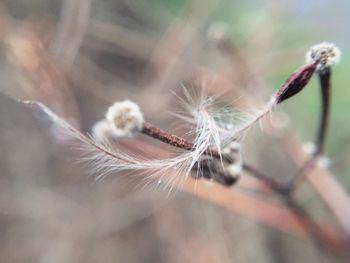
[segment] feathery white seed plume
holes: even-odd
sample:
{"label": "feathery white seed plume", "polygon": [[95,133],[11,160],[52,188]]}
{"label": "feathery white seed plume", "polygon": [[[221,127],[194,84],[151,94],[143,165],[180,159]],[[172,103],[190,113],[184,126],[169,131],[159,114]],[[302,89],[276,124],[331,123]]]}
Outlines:
{"label": "feathery white seed plume", "polygon": [[[194,145],[193,149],[181,153],[173,157],[153,160],[132,155],[128,153],[122,152],[109,144],[107,140],[95,140],[81,133],[58,116],[43,104],[36,102],[26,102],[38,107],[49,116],[56,126],[62,130],[69,136],[78,140],[83,154],[81,161],[89,163],[91,167],[91,172],[100,179],[111,173],[124,170],[133,171],[137,171],[137,175],[143,175],[146,185],[155,182],[162,181],[165,189],[171,189],[175,186],[184,182],[195,165],[201,166],[200,161],[208,157],[203,156],[205,151],[210,147],[214,147],[220,152],[228,146],[230,150],[235,150],[239,149],[239,144],[237,140],[241,134],[250,128],[271,110],[275,103],[271,101],[261,110],[246,118],[237,117],[233,110],[226,107],[224,109],[213,107],[214,98],[203,96],[196,101],[186,90],[185,94],[188,102],[184,101],[188,115],[180,114],[179,116],[194,126],[192,130],[195,134]],[[126,101],[117,103],[110,107],[106,115],[106,121],[111,125],[112,135],[115,135],[116,126],[120,128],[118,115],[122,120],[124,129],[118,135],[130,136],[130,134],[140,130],[143,118],[138,106],[130,101]],[[93,131],[96,138],[101,134],[103,138],[108,131],[108,125],[103,122],[96,124]],[[239,155],[238,161],[226,170],[235,177],[238,175],[241,169],[242,162]],[[122,118],[129,116],[131,120]]]}
{"label": "feathery white seed plume", "polygon": [[198,162],[206,149],[210,146],[213,141],[212,136],[213,133],[211,119],[204,111],[198,111],[198,119],[196,127],[197,134],[194,145],[194,149],[190,151],[185,151],[178,155],[173,157],[161,159],[149,159],[136,156],[123,152],[108,144],[107,140],[97,141],[83,134],[53,112],[43,104],[35,101],[27,101],[23,103],[37,107],[45,113],[51,120],[54,124],[56,128],[78,142],[77,146],[82,152],[81,162],[88,163],[91,168],[91,174],[97,175],[96,180],[102,179],[109,174],[120,171],[137,171],[140,176],[145,180],[145,184],[161,181],[163,182],[164,189],[172,190],[174,186],[184,182],[187,178],[194,165]]}
{"label": "feathery white seed plume", "polygon": [[315,62],[319,60],[319,62],[316,69],[317,71],[321,72],[326,69],[339,63],[341,59],[341,52],[339,48],[332,43],[326,42],[322,42],[322,43],[312,46],[306,54],[305,58],[306,62],[306,63],[310,63]]}
{"label": "feathery white seed plume", "polygon": [[141,131],[144,119],[141,110],[137,104],[128,100],[124,100],[126,101],[117,102],[110,106],[106,114],[106,119],[110,122],[113,133],[116,137],[132,137],[136,135],[140,131]]}

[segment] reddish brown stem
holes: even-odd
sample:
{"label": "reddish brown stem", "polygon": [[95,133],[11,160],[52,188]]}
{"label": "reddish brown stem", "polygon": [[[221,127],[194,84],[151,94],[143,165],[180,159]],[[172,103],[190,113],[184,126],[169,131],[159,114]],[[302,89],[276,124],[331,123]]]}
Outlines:
{"label": "reddish brown stem", "polygon": [[187,150],[192,150],[194,146],[191,142],[189,142],[185,139],[167,132],[157,127],[156,127],[150,123],[145,121],[142,128],[142,133],[170,145],[175,147]]}
{"label": "reddish brown stem", "polygon": [[325,139],[327,131],[329,119],[330,107],[331,85],[330,81],[331,75],[331,70],[332,69],[328,68],[320,73],[319,74],[319,79],[321,91],[322,109],[321,111],[320,122],[317,135],[315,145],[316,143],[316,149],[315,154],[317,155],[322,154],[324,147]]}
{"label": "reddish brown stem", "polygon": [[[148,122],[144,121],[142,129],[141,132],[146,135],[163,142],[169,145],[186,150],[191,150],[195,147],[193,143],[183,138],[176,135],[172,134],[157,127]],[[227,161],[228,161],[232,160],[228,156],[220,155],[220,153],[215,149],[208,149],[203,153],[206,155],[221,159],[222,158]]]}
{"label": "reddish brown stem", "polygon": [[321,110],[320,121],[315,141],[315,145],[316,149],[312,154],[311,158],[301,167],[296,176],[291,179],[287,186],[291,192],[296,188],[297,184],[301,182],[305,175],[309,172],[315,167],[317,158],[323,153],[325,140],[328,126],[329,119],[330,105],[330,99],[331,85],[330,81],[331,75],[331,68],[326,68],[326,69],[318,73],[321,92]]}
{"label": "reddish brown stem", "polygon": [[[242,166],[244,170],[263,182],[275,192],[294,214],[298,216],[299,222],[307,229],[309,229],[313,239],[317,245],[324,247],[330,248],[333,241],[329,239],[326,232],[320,227],[304,208],[297,203],[290,194],[289,189],[284,186],[258,170],[258,169],[246,163]],[[344,237],[341,242],[342,242],[345,250],[350,247]]]}

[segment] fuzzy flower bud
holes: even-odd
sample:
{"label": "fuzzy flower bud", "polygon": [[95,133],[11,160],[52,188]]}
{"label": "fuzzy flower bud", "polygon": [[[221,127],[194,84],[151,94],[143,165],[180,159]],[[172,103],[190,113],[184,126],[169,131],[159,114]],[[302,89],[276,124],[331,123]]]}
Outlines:
{"label": "fuzzy flower bud", "polygon": [[92,133],[93,138],[97,140],[102,142],[107,140],[110,136],[112,136],[111,126],[109,122],[107,120],[103,119],[103,120],[96,122],[93,126],[91,131]]}
{"label": "fuzzy flower bud", "polygon": [[111,128],[114,136],[119,137],[134,137],[137,133],[141,131],[144,120],[143,115],[138,105],[128,100],[124,100],[126,101],[117,102],[110,106],[106,114],[107,121],[111,124]]}
{"label": "fuzzy flower bud", "polygon": [[230,166],[227,166],[225,170],[226,170],[226,171],[231,177],[235,178],[239,178],[242,173],[243,169],[242,167],[242,163],[238,162],[239,163],[235,163],[228,165]]}
{"label": "fuzzy flower bud", "polygon": [[303,145],[303,149],[307,154],[312,155],[316,152],[316,146],[315,144],[311,142],[308,142]]}
{"label": "fuzzy flower bud", "polygon": [[339,48],[332,43],[326,42],[322,42],[322,43],[312,46],[306,54],[306,63],[311,63],[316,61],[320,61],[319,62],[316,69],[319,73],[330,67],[334,65],[339,63],[341,59],[341,52]]}
{"label": "fuzzy flower bud", "polygon": [[230,155],[234,161],[234,162],[225,167],[225,170],[231,178],[239,178],[241,174],[243,169],[242,165],[243,165],[241,153],[241,145],[239,141],[237,140],[233,140],[228,146],[223,149],[223,153],[226,154]]}

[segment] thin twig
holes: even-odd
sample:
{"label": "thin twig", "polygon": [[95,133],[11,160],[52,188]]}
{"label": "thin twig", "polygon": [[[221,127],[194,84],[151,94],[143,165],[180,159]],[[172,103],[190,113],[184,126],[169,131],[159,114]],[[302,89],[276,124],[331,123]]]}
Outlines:
{"label": "thin twig", "polygon": [[144,122],[143,125],[142,129],[142,133],[151,137],[158,140],[175,147],[187,150],[192,150],[193,148],[193,144],[185,139],[165,131],[155,126],[148,122]]}
{"label": "thin twig", "polygon": [[[236,188],[228,188],[217,184],[213,184],[209,186],[203,182],[192,180],[187,180],[185,185],[179,187],[180,189],[205,200],[208,200],[221,206],[253,219],[257,219],[260,223],[268,225],[276,229],[296,235],[305,237],[309,233],[313,235],[315,234],[309,228],[309,219],[304,218],[304,214],[298,212],[294,209],[277,205],[265,200],[251,196],[243,192]],[[321,224],[316,228],[322,230],[322,239],[320,240],[327,248],[340,250],[341,251],[346,251],[346,244],[342,236],[333,228],[331,229],[322,224]]]}
{"label": "thin twig", "polygon": [[328,128],[329,119],[330,111],[331,87],[331,82],[330,84],[331,76],[331,68],[326,68],[318,73],[319,80],[321,93],[321,112],[320,119],[315,141],[315,149],[310,158],[299,170],[296,176],[291,179],[287,186],[290,192],[294,191],[298,183],[300,183],[307,173],[309,173],[315,167],[318,157],[323,153],[324,149],[325,140]]}
{"label": "thin twig", "polygon": [[331,89],[331,85],[330,81],[331,77],[331,68],[327,68],[318,74],[319,78],[321,93],[322,107],[319,126],[315,144],[316,144],[316,150],[314,155],[318,155],[323,153],[325,141],[326,134],[327,134],[329,119],[330,111]]}
{"label": "thin twig", "polygon": [[[314,170],[309,173],[306,173],[306,179],[310,184],[337,219],[341,226],[344,230],[347,236],[350,237],[350,198],[348,194],[341,184],[336,180],[335,176],[325,169],[316,164]],[[302,143],[297,137],[291,134],[282,141],[286,147],[287,153],[291,156],[293,161],[299,166],[303,165],[310,156],[304,152],[301,147]]]}
{"label": "thin twig", "polygon": [[[322,224],[318,224],[297,202],[284,191],[285,189],[283,184],[279,183],[260,171],[260,170],[250,164],[244,163],[243,169],[278,195],[283,202],[288,206],[288,210],[282,211],[284,208],[276,206],[267,201],[262,202],[258,199],[254,199],[242,193],[236,189],[229,189],[216,184],[211,184],[209,192],[203,191],[207,187],[198,181],[188,180],[185,185],[179,185],[180,189],[212,201],[225,207],[234,208],[237,212],[250,217],[257,218],[263,222],[285,231],[290,227],[298,233],[310,233],[317,244],[330,248],[337,248],[342,250],[346,249],[347,245],[346,241],[342,235],[335,231],[329,229]],[[146,145],[151,148],[153,152],[161,151],[160,156],[165,154],[162,150],[152,145]],[[250,205],[258,207],[258,211],[264,211],[264,213],[254,212],[255,208],[251,209]],[[283,224],[279,224],[280,220],[278,214],[283,218]],[[142,141],[143,149],[145,146]]]}
{"label": "thin twig", "polygon": [[[313,219],[305,209],[296,202],[285,187],[272,179],[268,176],[264,174],[254,167],[248,164],[244,164],[244,170],[262,181],[274,191],[288,207],[292,212],[298,216],[297,218],[302,225],[307,229],[309,229],[311,235],[313,239],[318,245],[322,245],[323,247],[327,246],[328,247],[332,241],[329,238],[327,234]],[[343,243],[345,247],[349,247],[344,237],[343,239]]]}
{"label": "thin twig", "polygon": [[[165,131],[161,128],[157,127],[150,123],[145,121],[142,128],[141,132],[146,135],[163,142],[169,145],[186,150],[193,150],[194,146],[194,144],[183,138]],[[229,161],[232,159],[230,157],[219,153],[216,149],[208,149],[203,153],[206,155],[219,159],[223,158],[227,161]]]}

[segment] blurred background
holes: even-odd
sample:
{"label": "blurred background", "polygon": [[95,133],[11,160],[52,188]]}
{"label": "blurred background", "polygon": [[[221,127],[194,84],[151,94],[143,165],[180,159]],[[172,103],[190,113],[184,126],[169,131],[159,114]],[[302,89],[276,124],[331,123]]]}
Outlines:
{"label": "blurred background", "polygon": [[[348,262],[348,257],[341,251],[318,246],[311,237],[296,227],[287,225],[290,216],[277,211],[285,209],[275,196],[248,179],[229,189],[205,181],[196,188],[180,189],[169,195],[156,187],[151,190],[138,187],[138,176],[124,177],[113,174],[98,183],[89,174],[89,168],[79,162],[79,152],[63,138],[57,135],[43,116],[19,103],[17,99],[34,99],[43,102],[63,118],[84,132],[90,132],[92,125],[104,117],[105,110],[115,101],[129,99],[139,103],[147,120],[183,136],[186,132],[170,113],[179,110],[179,102],[174,93],[181,94],[183,84],[195,92],[204,88],[222,104],[229,104],[243,111],[250,111],[263,105],[293,71],[303,65],[305,52],[313,45],[323,41],[334,42],[343,51],[342,62],[333,69],[333,79],[331,119],[325,151],[332,164],[325,172],[338,182],[344,194],[349,192],[350,131],[349,112],[350,99],[349,80],[350,2],[345,0],[289,1],[175,0],[0,0],[0,212],[0,262],[297,262]],[[248,134],[244,143],[244,157],[266,173],[283,182],[295,174],[300,163],[296,153],[302,151],[303,142],[313,141],[320,112],[318,81],[315,76],[305,90],[278,108],[262,131],[257,129]],[[310,182],[297,192],[298,201],[315,218],[339,230],[339,223]],[[139,140],[170,151],[169,147],[140,136]],[[136,149],[137,153],[147,155],[147,150]],[[265,206],[265,200],[274,207]]]}

